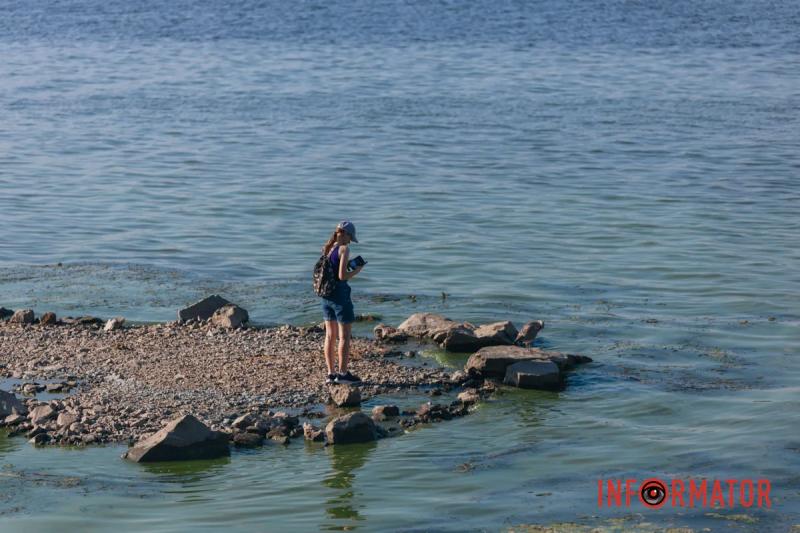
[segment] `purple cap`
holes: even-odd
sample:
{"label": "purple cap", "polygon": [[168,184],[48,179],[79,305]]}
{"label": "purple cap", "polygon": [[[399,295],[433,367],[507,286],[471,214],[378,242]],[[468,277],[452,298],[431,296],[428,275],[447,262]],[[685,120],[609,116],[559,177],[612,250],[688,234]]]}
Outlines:
{"label": "purple cap", "polygon": [[350,235],[353,242],[358,243],[356,236],[356,230],[354,225],[350,220],[346,220],[341,222],[337,225],[337,229],[343,230]]}

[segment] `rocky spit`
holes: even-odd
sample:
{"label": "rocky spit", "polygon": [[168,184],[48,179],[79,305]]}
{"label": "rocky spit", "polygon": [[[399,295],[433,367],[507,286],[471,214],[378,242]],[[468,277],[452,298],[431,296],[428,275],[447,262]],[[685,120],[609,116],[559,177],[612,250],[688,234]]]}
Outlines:
{"label": "rocky spit", "polygon": [[[326,370],[322,356],[325,331],[319,326],[305,327],[247,328],[248,312],[215,294],[179,312],[177,322],[126,327],[122,316],[105,321],[92,317],[58,319],[52,312],[37,318],[32,310],[0,310],[0,350],[0,426],[8,427],[11,435],[24,435],[33,444],[81,445],[118,442],[134,445],[124,456],[134,462],[210,458],[230,453],[228,443],[241,447],[261,446],[268,440],[287,445],[293,437],[329,444],[348,444],[397,435],[418,424],[438,422],[467,414],[472,406],[496,391],[499,385],[559,391],[565,384],[565,372],[592,360],[585,356],[543,351],[529,346],[545,323],[532,320],[519,331],[509,320],[476,326],[428,313],[416,313],[396,328],[381,323],[374,329],[375,339],[352,338],[350,368],[364,380],[359,386],[325,384]],[[411,338],[437,343],[445,349],[471,353],[463,372],[404,364],[396,356],[407,353],[390,346]],[[384,394],[423,393],[441,397],[444,390],[458,397],[449,403],[424,403],[415,410],[401,410],[395,405],[376,405],[369,416],[360,409],[362,401]],[[317,427],[312,420],[330,417],[326,427]]]}
{"label": "rocky spit", "polygon": [[[302,328],[285,326],[269,329],[226,329],[210,323],[171,323],[104,330],[99,324],[82,323],[59,326],[0,322],[0,378],[11,384],[28,411],[23,417],[5,422],[13,433],[24,434],[43,443],[78,444],[137,441],[162,428],[164,424],[182,414],[191,413],[214,430],[235,433],[234,421],[246,413],[271,419],[278,409],[316,417],[325,416],[319,405],[329,403],[331,386],[324,384],[326,372],[322,354],[324,334],[319,327]],[[451,384],[451,376],[442,368],[411,367],[396,361],[397,351],[369,339],[352,338],[350,369],[364,380],[358,391],[363,398]],[[66,393],[64,398],[41,401],[36,397],[43,392]],[[39,408],[38,419],[29,418]]]}

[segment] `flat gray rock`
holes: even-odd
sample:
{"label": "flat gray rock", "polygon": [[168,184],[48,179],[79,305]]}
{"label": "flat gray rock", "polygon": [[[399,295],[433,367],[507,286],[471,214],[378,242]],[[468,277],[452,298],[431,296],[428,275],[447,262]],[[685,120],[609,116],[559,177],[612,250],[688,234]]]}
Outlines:
{"label": "flat gray rock", "polygon": [[505,384],[527,389],[552,390],[556,390],[560,388],[562,383],[559,367],[551,361],[521,361],[508,366],[504,379]]}
{"label": "flat gray rock", "polygon": [[138,443],[124,454],[123,458],[136,462],[151,462],[211,459],[230,455],[227,435],[210,429],[204,424],[191,415],[185,415],[167,424],[163,429],[153,435]]}
{"label": "flat gray rock", "polygon": [[178,318],[180,322],[185,322],[192,319],[201,320],[206,320],[212,317],[215,312],[222,307],[231,303],[218,295],[212,295],[188,307],[183,309],[178,312]]}
{"label": "flat gray rock", "polygon": [[570,369],[578,364],[592,361],[590,357],[541,350],[536,348],[527,348],[516,346],[490,346],[481,349],[470,357],[464,367],[467,372],[477,373],[485,377],[492,377],[505,378],[506,370],[510,365],[522,361],[550,361],[557,365],[561,371]]}

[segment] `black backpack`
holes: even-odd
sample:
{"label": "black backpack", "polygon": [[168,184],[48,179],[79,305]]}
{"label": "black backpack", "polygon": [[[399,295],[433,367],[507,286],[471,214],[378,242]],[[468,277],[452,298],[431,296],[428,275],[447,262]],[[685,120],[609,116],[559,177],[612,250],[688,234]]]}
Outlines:
{"label": "black backpack", "polygon": [[321,255],[314,267],[313,274],[313,286],[315,293],[319,296],[326,298],[333,294],[337,286],[338,280],[333,263],[327,255]]}

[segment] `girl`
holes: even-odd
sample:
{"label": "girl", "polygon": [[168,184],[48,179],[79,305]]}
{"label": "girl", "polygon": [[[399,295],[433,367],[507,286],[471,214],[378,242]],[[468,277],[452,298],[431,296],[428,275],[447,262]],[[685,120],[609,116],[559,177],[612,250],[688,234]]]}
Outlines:
{"label": "girl", "polygon": [[[350,296],[351,290],[347,281],[357,275],[363,267],[362,265],[351,271],[347,271],[349,256],[348,246],[351,241],[357,243],[355,226],[349,221],[342,221],[337,226],[332,236],[323,248],[323,253],[330,258],[337,276],[338,283],[335,292],[328,297],[322,299],[322,309],[326,332],[324,346],[325,358],[328,374],[326,383],[342,383],[347,384],[360,383],[360,379],[348,370],[351,330],[352,324],[355,319],[352,301]],[[339,373],[334,373],[334,352],[338,340]]]}

